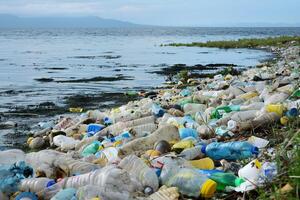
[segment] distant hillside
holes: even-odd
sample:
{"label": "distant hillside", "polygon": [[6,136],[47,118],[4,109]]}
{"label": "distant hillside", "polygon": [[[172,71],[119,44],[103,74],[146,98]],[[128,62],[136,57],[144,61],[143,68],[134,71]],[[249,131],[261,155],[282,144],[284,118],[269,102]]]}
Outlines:
{"label": "distant hillside", "polygon": [[110,19],[105,19],[97,17],[19,17],[12,15],[0,14],[0,28],[102,28],[125,27],[133,27],[142,26],[133,23]]}

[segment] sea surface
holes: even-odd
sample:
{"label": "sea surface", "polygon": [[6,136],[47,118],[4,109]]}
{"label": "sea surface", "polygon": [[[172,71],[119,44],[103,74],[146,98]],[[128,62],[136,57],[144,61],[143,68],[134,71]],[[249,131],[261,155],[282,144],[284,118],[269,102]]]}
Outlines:
{"label": "sea surface", "polygon": [[[160,45],[176,42],[192,42],[214,40],[224,40],[244,38],[263,37],[286,35],[300,35],[300,28],[184,28],[146,27],[148,28],[79,29],[26,29],[22,30],[14,29],[0,29],[0,113],[24,110],[39,105],[62,107],[66,106],[70,101],[84,101],[79,105],[84,107],[84,102],[89,100],[95,96],[99,103],[91,105],[95,107],[107,104],[113,104],[118,101],[119,94],[128,91],[144,89],[148,90],[156,86],[162,85],[166,78],[165,76],[153,73],[163,67],[167,67],[176,64],[184,64],[188,66],[212,64],[234,64],[238,67],[251,67],[266,59],[270,58],[271,54],[260,50],[240,49],[231,49],[227,50],[214,48],[182,47],[169,47]],[[17,131],[0,130],[0,148],[10,144],[10,139],[3,144],[3,136]],[[0,122],[7,121],[9,117],[0,116]],[[104,94],[113,93],[111,97]]]}

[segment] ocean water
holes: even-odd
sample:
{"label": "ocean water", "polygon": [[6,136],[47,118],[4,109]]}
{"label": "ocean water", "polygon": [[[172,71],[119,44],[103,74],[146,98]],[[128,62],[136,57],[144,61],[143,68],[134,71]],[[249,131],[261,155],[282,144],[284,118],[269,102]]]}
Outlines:
{"label": "ocean water", "polygon": [[[0,113],[9,111],[22,107],[37,105],[46,102],[51,102],[58,106],[64,106],[67,97],[78,95],[94,95],[113,92],[117,93],[132,90],[147,89],[160,85],[164,82],[165,77],[151,72],[163,67],[179,64],[185,64],[189,66],[200,64],[235,64],[242,68],[256,65],[261,60],[267,59],[271,54],[260,50],[238,49],[231,49],[227,50],[214,48],[182,47],[168,47],[160,45],[175,42],[189,42],[232,39],[286,35],[300,35],[300,28],[167,28],[161,27],[149,28],[111,29],[29,29],[23,30],[9,29],[0,29]],[[107,77],[113,78],[113,81],[107,79]]]}

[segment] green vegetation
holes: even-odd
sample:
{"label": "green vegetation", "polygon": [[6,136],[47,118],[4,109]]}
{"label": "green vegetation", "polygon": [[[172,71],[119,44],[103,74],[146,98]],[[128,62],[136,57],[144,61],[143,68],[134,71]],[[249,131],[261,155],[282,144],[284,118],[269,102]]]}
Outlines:
{"label": "green vegetation", "polygon": [[203,42],[183,43],[174,43],[163,45],[166,46],[174,46],[179,47],[177,46],[197,47],[204,47],[225,48],[225,49],[232,48],[256,48],[266,46],[279,46],[277,47],[283,46],[288,43],[292,43],[295,45],[300,45],[300,36],[281,36],[279,37],[259,38],[258,39],[254,38],[250,39],[243,39],[227,41],[213,41]]}
{"label": "green vegetation", "polygon": [[[264,187],[257,191],[258,195],[257,199],[276,199],[280,200],[287,199],[299,199],[300,173],[300,145],[300,133],[299,129],[300,125],[300,118],[298,117],[291,120],[287,126],[282,128],[276,126],[271,132],[272,138],[277,138],[273,141],[274,143],[274,147],[276,150],[275,160],[277,164],[278,168],[278,176]],[[289,190],[282,191],[284,190],[281,188],[287,188],[287,184],[291,186]],[[271,158],[267,159],[271,161]]]}

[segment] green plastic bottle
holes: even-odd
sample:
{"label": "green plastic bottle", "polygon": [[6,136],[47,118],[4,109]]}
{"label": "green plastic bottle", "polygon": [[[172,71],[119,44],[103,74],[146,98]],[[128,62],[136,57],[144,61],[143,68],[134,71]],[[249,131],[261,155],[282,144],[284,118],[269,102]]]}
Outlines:
{"label": "green plastic bottle", "polygon": [[299,99],[300,97],[300,89],[297,90],[292,94],[290,98],[295,99]]}
{"label": "green plastic bottle", "polygon": [[98,151],[99,147],[99,142],[93,142],[93,143],[89,145],[86,147],[85,148],[82,153],[82,156],[86,157],[87,156],[92,155],[90,154],[94,154]]}
{"label": "green plastic bottle", "polygon": [[218,107],[212,112],[211,117],[213,119],[218,119],[222,118],[223,114],[228,113],[234,111],[239,111],[240,109],[240,105],[232,105],[228,106],[222,106]]}
{"label": "green plastic bottle", "polygon": [[240,185],[244,182],[245,182],[242,178],[238,178],[238,177],[231,173],[225,173],[219,172],[217,173],[213,173],[209,178],[217,182],[217,190],[221,191],[225,190],[226,185],[227,186],[231,186],[236,187]]}

